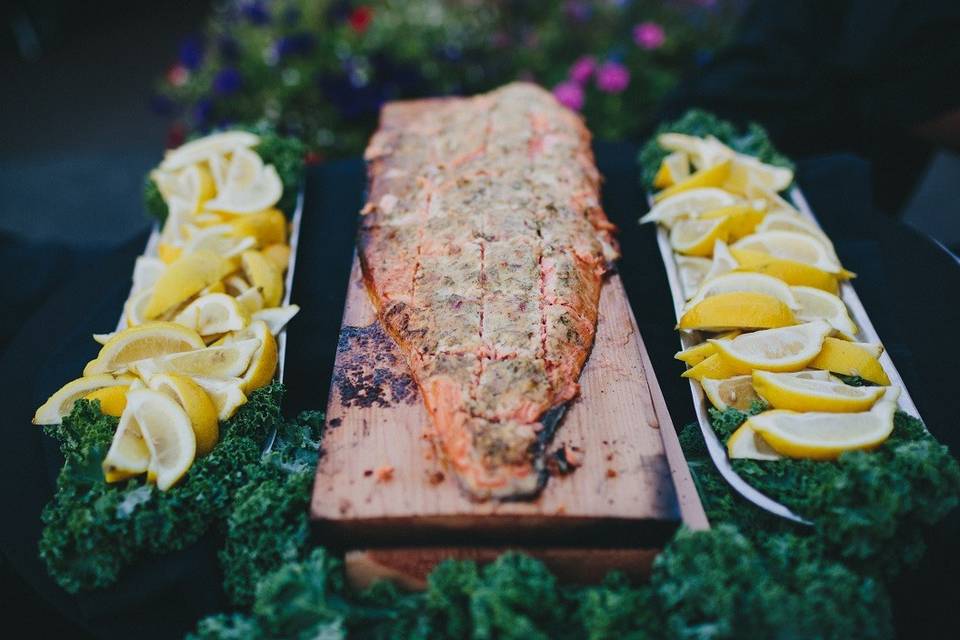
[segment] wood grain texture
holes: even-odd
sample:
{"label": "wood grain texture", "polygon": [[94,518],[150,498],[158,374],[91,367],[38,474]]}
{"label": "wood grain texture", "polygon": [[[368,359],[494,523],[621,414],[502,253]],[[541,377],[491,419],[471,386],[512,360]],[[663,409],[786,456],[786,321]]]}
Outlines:
{"label": "wood grain texture", "polygon": [[324,454],[318,465],[311,510],[324,539],[355,549],[367,546],[520,544],[615,547],[656,547],[665,542],[682,519],[690,526],[702,528],[706,523],[665,407],[618,274],[611,274],[604,283],[595,345],[580,378],[581,394],[571,402],[552,446],[576,447],[582,455],[583,465],[568,475],[550,477],[542,494],[535,501],[471,502],[437,456],[427,435],[428,416],[398,348],[380,327],[354,259],[328,407]]}

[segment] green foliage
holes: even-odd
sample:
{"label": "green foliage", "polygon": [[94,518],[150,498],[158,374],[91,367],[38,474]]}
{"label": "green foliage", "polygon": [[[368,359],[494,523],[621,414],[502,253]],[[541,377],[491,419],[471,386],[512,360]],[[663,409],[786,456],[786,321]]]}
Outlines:
{"label": "green foliage", "polygon": [[65,463],[58,477],[56,495],[42,513],[44,527],[40,541],[40,554],[53,578],[68,592],[104,587],[116,581],[123,567],[142,555],[157,554],[186,547],[199,539],[212,523],[227,516],[235,494],[247,481],[252,465],[259,460],[262,443],[270,432],[281,424],[280,403],[283,391],[282,385],[274,384],[255,391],[233,417],[222,425],[220,441],[211,453],[197,460],[180,483],[164,493],[140,479],[112,484],[104,482],[101,466],[116,426],[116,419],[100,414],[98,405],[80,401],[61,426],[49,429],[60,441]]}
{"label": "green foliage", "polygon": [[144,179],[143,194],[144,206],[149,216],[153,218],[161,225],[165,222],[169,212],[168,206],[162,196],[157,185],[154,181],[151,176],[147,175]]}
{"label": "green foliage", "polygon": [[738,131],[733,124],[703,110],[692,109],[678,120],[661,124],[640,151],[638,158],[643,186],[648,190],[652,189],[653,181],[662,161],[670,153],[658,144],[657,136],[663,133],[681,133],[698,137],[713,136],[736,151],[756,157],[763,162],[793,168],[793,163],[776,149],[765,130],[758,124],[751,122],[744,131]]}

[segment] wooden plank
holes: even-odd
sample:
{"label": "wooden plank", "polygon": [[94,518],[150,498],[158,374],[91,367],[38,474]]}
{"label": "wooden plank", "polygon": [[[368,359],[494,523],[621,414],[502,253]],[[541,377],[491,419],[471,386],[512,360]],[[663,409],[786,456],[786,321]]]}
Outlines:
{"label": "wooden plank", "polygon": [[[576,447],[584,457],[582,466],[569,475],[551,477],[541,495],[533,501],[474,502],[462,493],[451,473],[446,472],[425,433],[429,419],[398,348],[381,329],[362,283],[356,258],[352,270],[328,406],[324,454],[317,469],[311,511],[326,539],[356,548],[365,546],[519,544],[591,546],[623,546],[625,539],[638,546],[655,547],[668,538],[682,518],[660,425],[668,425],[672,442],[677,440],[648,362],[637,326],[618,275],[610,274],[601,293],[600,316],[594,348],[580,378],[581,393],[570,405],[553,445]],[[681,479],[685,504],[697,499],[688,475]],[[705,521],[691,505],[688,525],[702,527]]]}

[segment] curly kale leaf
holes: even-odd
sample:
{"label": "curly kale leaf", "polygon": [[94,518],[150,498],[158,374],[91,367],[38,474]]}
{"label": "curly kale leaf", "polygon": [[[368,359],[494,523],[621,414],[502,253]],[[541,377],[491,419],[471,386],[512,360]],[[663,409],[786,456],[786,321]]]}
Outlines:
{"label": "curly kale leaf", "polygon": [[144,178],[143,195],[144,205],[148,215],[152,217],[161,225],[165,222],[169,212],[169,208],[160,192],[156,183],[149,174]]}
{"label": "curly kale leaf", "polygon": [[255,391],[233,417],[222,425],[221,440],[211,453],[197,460],[178,485],[166,492],[159,491],[139,478],[116,484],[105,483],[100,465],[109,447],[117,419],[103,416],[96,405],[78,401],[71,415],[50,431],[60,440],[65,462],[58,477],[56,494],[42,514],[44,526],[40,541],[40,554],[53,578],[68,592],[103,587],[115,582],[123,567],[146,553],[157,554],[186,547],[200,538],[213,522],[226,517],[238,489],[247,482],[248,475],[260,458],[262,443],[270,432],[282,424],[280,409],[282,385],[274,384]]}
{"label": "curly kale leaf", "polygon": [[749,124],[745,131],[737,131],[733,124],[703,110],[693,109],[676,121],[662,123],[651,138],[643,147],[638,156],[642,183],[647,190],[652,190],[653,181],[662,161],[670,152],[658,145],[657,136],[663,133],[680,133],[700,137],[713,136],[739,153],[753,156],[766,163],[793,168],[793,163],[776,149],[763,127],[754,123]]}
{"label": "curly kale leaf", "polygon": [[651,587],[647,585],[638,588],[631,585],[623,575],[615,572],[608,575],[601,585],[594,587],[586,587],[570,594],[577,603],[576,616],[586,637],[592,640],[599,640],[607,638],[657,638],[662,636],[661,621],[657,614]]}

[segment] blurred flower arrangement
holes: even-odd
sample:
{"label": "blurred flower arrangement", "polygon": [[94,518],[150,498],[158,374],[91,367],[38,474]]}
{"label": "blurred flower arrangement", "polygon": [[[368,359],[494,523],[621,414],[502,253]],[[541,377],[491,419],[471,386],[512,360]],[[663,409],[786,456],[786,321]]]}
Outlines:
{"label": "blurred flower arrangement", "polygon": [[262,122],[301,137],[316,158],[359,153],[375,126],[379,108],[386,100],[434,95],[475,93],[518,79],[532,80],[552,89],[560,102],[584,113],[597,138],[632,139],[649,123],[653,106],[684,72],[708,60],[713,50],[727,38],[746,0],[360,0],[232,0],[218,4],[202,36],[191,37],[181,44],[176,60],[158,84],[153,108],[173,121],[169,144],[177,144],[189,133],[240,123]]}

